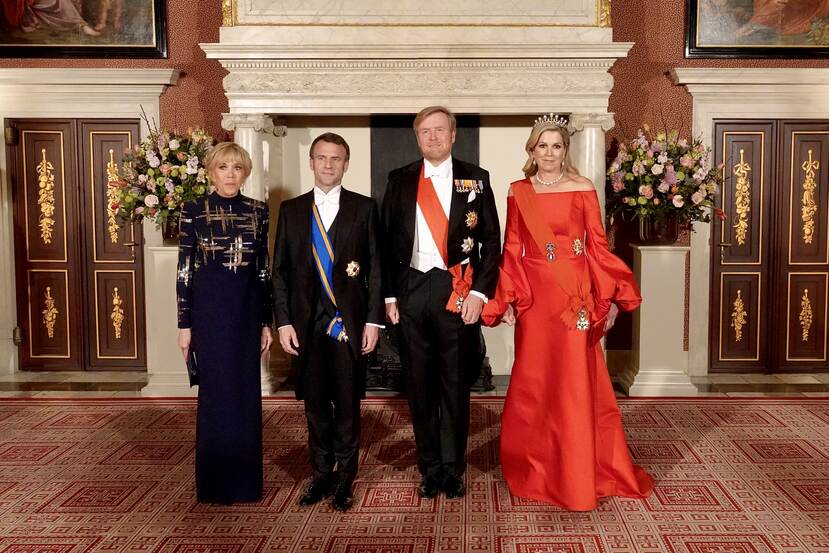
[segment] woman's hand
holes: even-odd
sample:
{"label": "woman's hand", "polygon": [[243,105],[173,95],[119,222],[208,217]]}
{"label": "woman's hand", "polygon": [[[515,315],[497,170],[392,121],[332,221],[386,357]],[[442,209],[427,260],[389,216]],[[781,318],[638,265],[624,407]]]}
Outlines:
{"label": "woman's hand", "polygon": [[263,357],[267,351],[268,352],[273,342],[272,329],[268,326],[264,326],[261,332],[260,353]]}
{"label": "woman's hand", "polygon": [[515,325],[516,321],[515,312],[512,304],[510,304],[502,317],[502,321],[509,326]]}
{"label": "woman's hand", "polygon": [[615,303],[611,303],[611,305],[605,322],[604,331],[607,332],[611,328],[612,328],[615,323],[615,321],[619,312],[619,308]]}
{"label": "woman's hand", "polygon": [[189,351],[192,337],[190,328],[182,328],[178,330],[178,339],[177,337],[178,346],[182,353],[183,357],[186,362],[188,355]]}

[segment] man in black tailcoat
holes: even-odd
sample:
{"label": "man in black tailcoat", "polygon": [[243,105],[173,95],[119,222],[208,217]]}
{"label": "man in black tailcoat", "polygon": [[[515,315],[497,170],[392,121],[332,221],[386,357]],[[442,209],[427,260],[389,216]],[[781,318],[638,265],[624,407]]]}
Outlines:
{"label": "man in black tailcoat", "polygon": [[423,159],[390,172],[382,209],[384,278],[383,284],[387,319],[394,324],[400,323],[400,349],[417,450],[418,465],[422,478],[417,492],[423,497],[432,498],[442,491],[450,498],[463,497],[466,445],[469,428],[469,392],[481,366],[480,327],[479,319],[484,303],[495,293],[500,257],[500,232],[496,206],[487,171],[450,156],[456,133],[456,122],[452,113],[444,107],[432,106],[421,111],[415,118],[414,129]]}
{"label": "man in black tailcoat", "polygon": [[301,505],[312,505],[333,492],[332,506],[339,511],[349,510],[353,502],[352,487],[357,470],[359,448],[360,402],[365,392],[365,373],[364,356],[375,348],[383,321],[383,303],[381,285],[381,256],[378,250],[378,218],[374,200],[344,189],[340,183],[349,163],[350,149],[342,136],[325,132],[314,140],[310,149],[310,166],[316,182],[312,191],[282,203],[279,214],[274,252],[273,280],[275,317],[280,344],[292,357],[292,364],[297,372],[296,397],[304,401],[313,478],[300,500]]}

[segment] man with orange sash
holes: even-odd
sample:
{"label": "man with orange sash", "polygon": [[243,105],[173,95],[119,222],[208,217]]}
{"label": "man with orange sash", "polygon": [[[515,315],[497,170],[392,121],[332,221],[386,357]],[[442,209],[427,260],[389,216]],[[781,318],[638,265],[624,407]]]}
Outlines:
{"label": "man with orange sash", "polygon": [[342,188],[341,182],[349,161],[349,148],[342,136],[325,132],[313,141],[310,150],[310,166],[316,180],[313,191],[281,203],[274,252],[273,280],[275,317],[280,345],[291,355],[296,374],[296,397],[304,401],[311,464],[314,472],[313,479],[299,500],[301,505],[312,505],[333,494],[332,505],[336,510],[347,511],[353,504],[352,485],[357,472],[360,422],[360,400],[365,391],[365,368],[363,356],[375,348],[383,321],[383,306],[381,284],[381,256],[378,250],[378,218],[374,200]]}
{"label": "man with orange sash", "polygon": [[415,118],[414,129],[423,159],[389,173],[382,211],[385,230],[383,243],[384,275],[383,285],[387,320],[400,325],[401,337],[400,350],[417,449],[418,467],[422,477],[417,493],[430,499],[443,491],[449,499],[463,496],[466,446],[469,428],[469,391],[481,366],[480,329],[479,319],[484,303],[495,293],[500,257],[500,232],[496,206],[487,171],[450,156],[456,135],[456,120],[449,110],[438,105],[423,109]]}

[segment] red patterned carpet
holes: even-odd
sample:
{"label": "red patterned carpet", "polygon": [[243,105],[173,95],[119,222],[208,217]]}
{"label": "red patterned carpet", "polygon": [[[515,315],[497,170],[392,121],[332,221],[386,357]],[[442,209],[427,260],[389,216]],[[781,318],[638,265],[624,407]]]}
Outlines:
{"label": "red patterned carpet", "polygon": [[258,504],[227,507],[195,504],[193,482],[194,402],[189,400],[0,400],[0,553],[154,552],[201,552],[427,553],[436,552],[563,553],[634,552],[719,553],[829,552],[829,400],[620,400],[633,457],[656,477],[656,492],[646,501],[609,499],[591,513],[572,513],[510,497],[497,464],[497,440],[502,399],[473,400],[468,495],[462,500],[421,500],[415,493],[417,477],[407,408],[400,400],[368,400],[363,407],[364,445],[353,510],[346,514],[334,513],[327,503],[303,509],[295,503],[308,475],[303,414],[297,401],[274,399],[265,400],[265,499]]}

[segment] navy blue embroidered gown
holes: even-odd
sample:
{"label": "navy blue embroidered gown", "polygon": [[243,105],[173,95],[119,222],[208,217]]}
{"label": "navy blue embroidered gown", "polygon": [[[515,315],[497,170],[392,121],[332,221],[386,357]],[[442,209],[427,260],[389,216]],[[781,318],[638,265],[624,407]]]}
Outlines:
{"label": "navy blue embroidered gown", "polygon": [[227,199],[213,192],[209,197],[185,204],[180,221],[180,241],[177,280],[178,327],[192,329],[192,347],[196,355],[200,380],[199,384],[196,437],[196,485],[198,501],[224,504],[260,500],[263,487],[262,418],[261,410],[260,351],[261,328],[272,323],[272,308],[268,251],[268,209],[265,203],[239,195]]}

